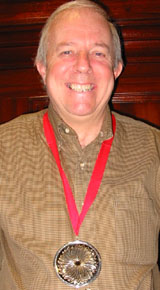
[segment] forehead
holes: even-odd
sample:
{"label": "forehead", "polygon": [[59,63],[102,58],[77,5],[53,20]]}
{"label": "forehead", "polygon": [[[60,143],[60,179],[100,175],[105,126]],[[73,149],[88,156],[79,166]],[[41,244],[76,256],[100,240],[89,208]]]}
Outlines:
{"label": "forehead", "polygon": [[104,37],[111,38],[111,33],[109,25],[106,19],[96,11],[94,9],[86,8],[80,8],[76,9],[72,9],[66,10],[58,14],[53,21],[50,27],[49,33],[49,37],[53,36],[56,42],[57,38],[61,38],[62,34],[67,38],[69,32],[73,33],[73,37],[74,35],[74,31],[76,35],[76,33],[83,34],[85,39],[85,35],[87,35],[90,33],[97,35],[101,35]]}

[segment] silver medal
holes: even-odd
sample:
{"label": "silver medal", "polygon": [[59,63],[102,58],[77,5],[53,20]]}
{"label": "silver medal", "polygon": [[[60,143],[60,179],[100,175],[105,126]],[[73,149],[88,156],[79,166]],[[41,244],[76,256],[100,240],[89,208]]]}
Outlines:
{"label": "silver medal", "polygon": [[101,259],[100,255],[96,249],[90,244],[82,241],[76,240],[77,241],[67,243],[61,248],[57,252],[54,260],[54,264],[57,275],[62,281],[72,287],[77,288],[87,285],[97,278],[100,272],[101,268]]}

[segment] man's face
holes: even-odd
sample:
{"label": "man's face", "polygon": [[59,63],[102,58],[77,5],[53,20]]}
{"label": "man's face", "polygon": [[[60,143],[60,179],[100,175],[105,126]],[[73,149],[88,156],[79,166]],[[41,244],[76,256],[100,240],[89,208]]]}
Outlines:
{"label": "man's face", "polygon": [[85,8],[77,10],[71,10],[67,12],[63,12],[57,16],[56,20],[51,27],[49,33],[49,39],[47,58],[47,63],[46,68],[43,64],[38,65],[38,69],[43,79],[47,89],[48,94],[55,110],[59,113],[61,117],[66,121],[69,117],[96,116],[96,114],[103,114],[107,102],[108,102],[113,90],[115,78],[121,73],[121,63],[115,70],[113,67],[113,47],[111,33],[108,24],[103,17],[91,9]]}

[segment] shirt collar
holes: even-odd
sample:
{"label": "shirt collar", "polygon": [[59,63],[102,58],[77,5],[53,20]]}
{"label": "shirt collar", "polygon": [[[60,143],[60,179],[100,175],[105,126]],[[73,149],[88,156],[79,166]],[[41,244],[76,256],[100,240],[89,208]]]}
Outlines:
{"label": "shirt collar", "polygon": [[[68,125],[64,122],[55,110],[54,110],[52,105],[50,101],[50,103],[48,109],[48,113],[49,119],[51,123],[54,130],[54,133],[57,141],[57,145],[60,146],[61,142],[65,139],[65,135],[68,142],[68,136],[74,136],[77,140],[77,135],[75,131]],[[105,140],[110,139],[113,135],[112,126],[112,122],[111,113],[109,107],[109,105],[107,105],[106,109],[106,113],[105,118],[103,122],[101,130],[99,134],[95,140],[92,142],[96,142],[101,143]]]}

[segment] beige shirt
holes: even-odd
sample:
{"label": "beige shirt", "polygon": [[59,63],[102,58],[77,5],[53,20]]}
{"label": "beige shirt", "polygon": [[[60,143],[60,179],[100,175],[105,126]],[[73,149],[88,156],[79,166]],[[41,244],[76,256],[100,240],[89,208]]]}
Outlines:
{"label": "beige shirt", "polygon": [[[114,113],[116,120],[116,131],[112,147],[98,194],[87,214],[80,228],[78,239],[91,243],[100,253],[102,261],[102,268],[99,276],[95,281],[80,289],[103,290],[160,290],[159,272],[156,265],[158,256],[158,238],[160,223],[160,131],[135,120]],[[53,265],[53,260],[57,250],[65,244],[76,239],[69,217],[64,195],[62,183],[55,161],[46,141],[43,130],[43,115],[45,111],[20,117],[0,127],[0,276],[0,290],[53,290],[74,289],[60,281],[55,272]],[[88,184],[102,141],[112,136],[111,116],[108,107],[106,113],[106,118],[98,137],[82,150],[75,132],[60,119],[50,106],[49,111],[49,118],[55,130],[59,152],[63,168],[68,178],[79,212],[81,210]]]}

